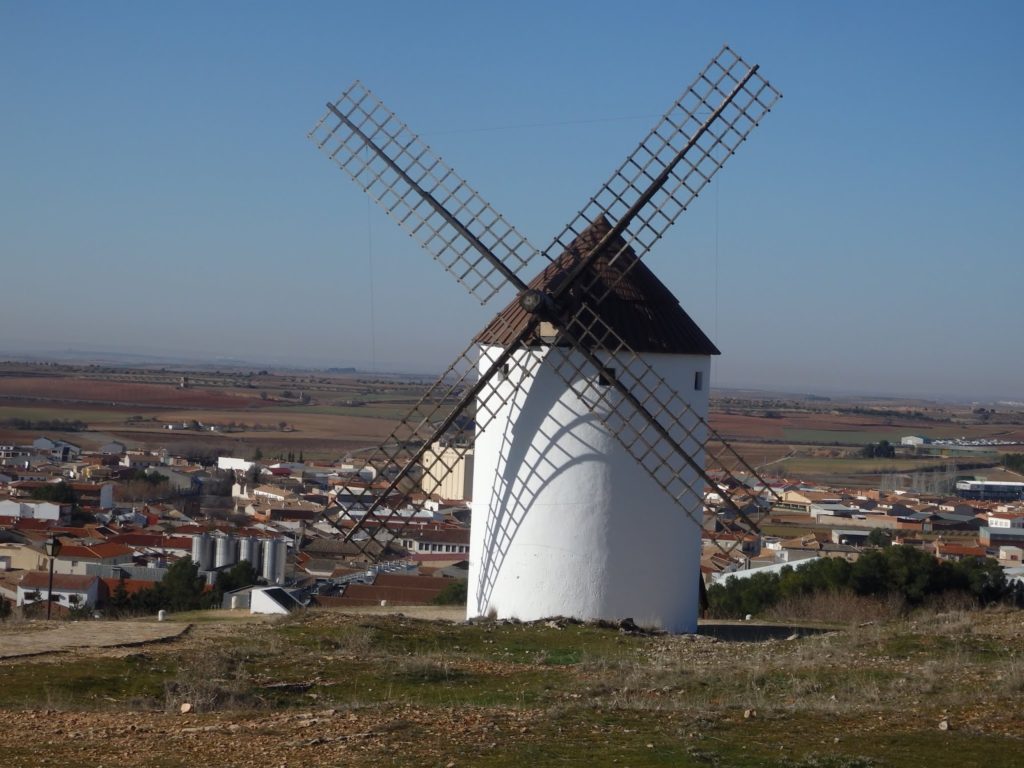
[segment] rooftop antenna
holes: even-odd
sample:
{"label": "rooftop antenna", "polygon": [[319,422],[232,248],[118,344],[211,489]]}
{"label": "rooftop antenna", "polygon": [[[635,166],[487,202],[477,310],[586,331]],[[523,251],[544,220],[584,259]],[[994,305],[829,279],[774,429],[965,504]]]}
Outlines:
{"label": "rooftop antenna", "polygon": [[[474,461],[468,617],[487,614],[530,620],[558,614],[585,619],[625,618],[674,631],[695,631],[699,605],[702,532],[729,526],[710,537],[727,556],[752,533],[767,510],[765,482],[707,423],[710,359],[718,350],[641,260],[690,204],[782,95],[728,46],[723,46],[649,133],[544,251],[537,249],[358,80],[332,103],[308,136],[473,296],[484,304],[510,284],[517,295],[469,344],[369,459],[388,483],[369,503],[359,499],[343,505],[335,520],[344,537],[371,558],[382,552],[378,536],[400,536],[408,524],[407,508],[419,509],[472,450]],[[705,494],[716,493],[729,524],[709,512]],[[432,451],[441,442],[450,450]]]}

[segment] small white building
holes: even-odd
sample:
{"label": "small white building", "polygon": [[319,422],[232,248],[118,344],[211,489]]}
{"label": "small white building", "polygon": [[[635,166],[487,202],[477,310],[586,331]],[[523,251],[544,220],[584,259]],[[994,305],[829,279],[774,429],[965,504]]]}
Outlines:
{"label": "small white building", "polygon": [[1019,566],[1024,564],[1024,547],[1004,545],[999,547],[998,552],[998,558],[1001,563],[1008,566]]}
{"label": "small white building", "polygon": [[452,500],[467,500],[472,498],[474,456],[472,447],[445,445],[436,441],[423,455],[420,462],[423,471],[420,480],[420,486],[423,492],[429,495]]}
{"label": "small white building", "polygon": [[36,439],[32,444],[33,449],[39,452],[47,454],[54,460],[63,462],[78,458],[82,450],[79,446],[60,440],[54,440],[44,436]]}
{"label": "small white building", "polygon": [[987,521],[989,527],[996,528],[1024,528],[1024,514],[1019,514],[992,512],[988,514]]}
{"label": "small white building", "polygon": [[[53,589],[54,603],[69,608],[91,607],[97,604],[101,580],[96,576],[59,574],[55,573],[53,577]],[[49,573],[42,571],[30,571],[25,574],[17,588],[17,605],[21,606],[41,601],[46,603],[49,593]]]}
{"label": "small white building", "polygon": [[900,444],[903,446],[912,446],[914,447],[928,444],[931,441],[926,437],[910,435],[912,436],[905,436],[901,437]]}
{"label": "small white building", "polygon": [[239,471],[243,472],[247,471],[252,467],[254,462],[249,461],[239,458],[220,456],[218,459],[217,468],[223,470]]}
{"label": "small white building", "polygon": [[59,521],[62,512],[70,514],[70,505],[64,505],[51,502],[37,502],[12,500],[8,499],[0,501],[0,517],[9,517],[53,521]]}

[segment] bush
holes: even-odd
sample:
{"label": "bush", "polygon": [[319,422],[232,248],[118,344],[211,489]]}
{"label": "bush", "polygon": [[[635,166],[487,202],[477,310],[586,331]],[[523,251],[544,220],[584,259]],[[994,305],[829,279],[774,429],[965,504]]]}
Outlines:
{"label": "bush", "polygon": [[1021,603],[1022,590],[1008,583],[1000,564],[991,558],[981,559],[971,558],[957,562],[939,561],[928,552],[904,545],[866,551],[854,564],[838,558],[822,558],[796,569],[787,566],[778,573],[766,573],[731,579],[723,585],[713,585],[708,591],[709,613],[716,618],[741,618],[746,615],[760,615],[780,602],[822,593],[832,595],[851,594],[862,597],[898,598],[911,608],[919,606],[932,596],[953,592],[969,594],[976,605],[984,606],[999,602]]}
{"label": "bush", "polygon": [[441,592],[432,600],[432,604],[443,605],[466,605],[468,594],[468,582],[460,579],[445,585]]}

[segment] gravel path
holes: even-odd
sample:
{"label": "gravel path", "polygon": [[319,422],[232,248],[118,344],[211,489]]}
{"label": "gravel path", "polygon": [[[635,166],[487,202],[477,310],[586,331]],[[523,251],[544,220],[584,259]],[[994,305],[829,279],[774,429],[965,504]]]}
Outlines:
{"label": "gravel path", "polygon": [[192,625],[185,623],[145,621],[90,621],[86,622],[60,622],[40,630],[35,625],[23,632],[12,631],[0,634],[0,659],[29,656],[74,650],[91,647],[95,648],[136,645],[178,637],[187,631]]}

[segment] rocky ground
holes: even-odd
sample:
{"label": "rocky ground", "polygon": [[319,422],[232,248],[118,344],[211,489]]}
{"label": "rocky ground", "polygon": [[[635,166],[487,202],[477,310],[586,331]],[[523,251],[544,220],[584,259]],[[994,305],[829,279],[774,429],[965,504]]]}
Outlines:
{"label": "rocky ground", "polygon": [[314,612],[280,622],[212,621],[197,616],[186,633],[156,644],[121,648],[87,647],[0,662],[0,729],[5,765],[119,766],[566,765],[818,766],[1019,765],[1024,746],[1024,644],[1021,612],[924,613],[907,620],[758,642],[646,635],[564,622],[525,625],[486,623],[469,626],[435,618]]}

